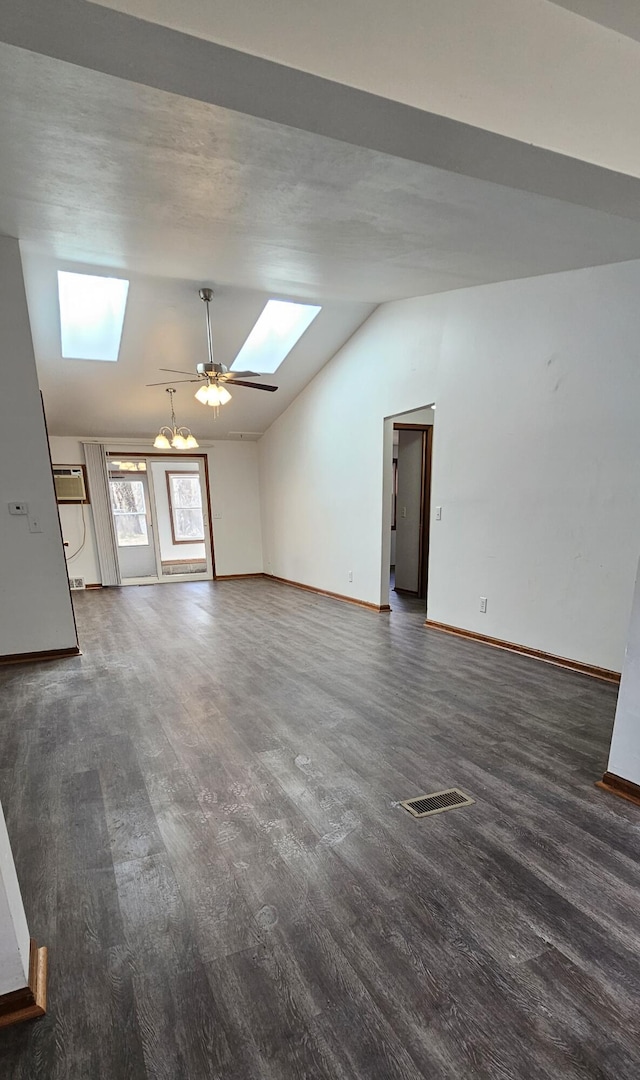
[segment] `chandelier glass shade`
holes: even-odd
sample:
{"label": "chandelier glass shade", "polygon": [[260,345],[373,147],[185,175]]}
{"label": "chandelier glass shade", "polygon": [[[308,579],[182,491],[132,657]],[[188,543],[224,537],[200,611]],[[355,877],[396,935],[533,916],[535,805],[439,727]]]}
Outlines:
{"label": "chandelier glass shade", "polygon": [[176,392],[174,388],[168,387],[166,391],[170,396],[171,404],[171,427],[167,426],[161,427],[153,444],[156,449],[166,450],[173,448],[177,450],[185,450],[198,448],[199,444],[189,428],[177,426],[173,403],[173,396]]}
{"label": "chandelier glass shade", "polygon": [[218,407],[225,404],[230,401],[232,396],[226,388],[213,381],[207,380],[207,383],[199,388],[195,394],[196,399],[203,404],[214,407]]}

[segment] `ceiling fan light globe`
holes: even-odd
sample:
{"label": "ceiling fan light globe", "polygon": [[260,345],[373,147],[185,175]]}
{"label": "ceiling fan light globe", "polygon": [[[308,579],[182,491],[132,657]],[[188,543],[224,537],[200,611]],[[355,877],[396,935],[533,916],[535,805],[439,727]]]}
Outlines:
{"label": "ceiling fan light globe", "polygon": [[187,448],[187,442],[185,437],[179,434],[175,434],[171,441],[171,445],[178,450],[183,450]]}
{"label": "ceiling fan light globe", "polygon": [[218,387],[219,402],[220,406],[225,404],[231,400],[232,396],[229,392],[224,386]]}
{"label": "ceiling fan light globe", "polygon": [[156,437],[153,444],[154,448],[163,450],[170,449],[170,443],[165,434],[159,433]]}
{"label": "ceiling fan light globe", "polygon": [[219,388],[216,384],[210,383],[205,386],[200,388],[200,391],[195,395],[202,403],[213,407],[219,405]]}

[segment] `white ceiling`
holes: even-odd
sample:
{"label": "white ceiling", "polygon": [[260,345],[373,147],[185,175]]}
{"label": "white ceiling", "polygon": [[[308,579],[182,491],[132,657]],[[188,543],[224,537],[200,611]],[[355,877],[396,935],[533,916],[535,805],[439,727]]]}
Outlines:
{"label": "white ceiling", "polygon": [[[105,33],[119,25],[121,36],[140,19],[145,21],[147,38],[158,43],[168,38],[153,31],[160,27],[191,36],[364,91],[528,144],[636,177],[640,176],[640,115],[629,103],[636,102],[640,65],[640,51],[630,38],[638,37],[640,13],[637,0],[473,0],[295,0],[105,0],[93,0],[91,17]],[[21,0],[34,10],[50,0]],[[620,29],[627,39],[603,31],[602,26]],[[134,57],[128,57],[130,67],[139,67]],[[121,15],[119,22],[108,16]]]}
{"label": "white ceiling", "polygon": [[[116,363],[66,359],[61,357],[56,272],[58,268],[95,272],[101,269],[89,264],[74,264],[37,253],[25,252],[23,260],[33,340],[50,433],[57,435],[73,435],[154,438],[160,425],[169,423],[170,405],[164,387],[145,385],[165,381],[176,387],[175,407],[179,425],[190,426],[198,439],[210,440],[241,432],[262,433],[373,310],[372,304],[329,301],[274,375],[265,375],[256,380],[280,387],[276,393],[231,386],[232,401],[221,408],[217,420],[213,410],[194,400],[199,385],[181,381],[181,375],[162,372],[161,367],[194,372],[197,362],[207,360],[205,308],[198,295],[198,286],[206,283],[132,274],[119,359]],[[270,294],[227,286],[216,287],[211,311],[215,359],[230,366]]]}
{"label": "white ceiling", "polygon": [[[219,294],[214,312],[220,360],[230,364],[268,296],[318,301],[325,309],[278,372],[278,394],[238,389],[214,428],[204,408],[178,395],[179,421],[193,426],[197,435],[213,439],[232,431],[263,431],[381,301],[500,280],[640,257],[640,224],[588,208],[470,178],[139,85],[0,44],[0,232],[20,237],[36,354],[52,433],[145,437],[166,419],[163,392],[143,389],[161,366],[192,368],[204,355],[204,321],[197,286],[211,283]],[[114,365],[61,360],[55,294],[55,269],[106,268],[132,280],[120,361]]]}
{"label": "white ceiling", "polygon": [[0,45],[0,231],[20,237],[24,248],[130,271],[235,285],[312,299],[338,298],[369,303],[640,256],[640,224],[582,207],[458,175],[186,99]]}
{"label": "white ceiling", "polygon": [[580,15],[592,21],[640,42],[640,6],[637,0],[551,0],[554,4]]}

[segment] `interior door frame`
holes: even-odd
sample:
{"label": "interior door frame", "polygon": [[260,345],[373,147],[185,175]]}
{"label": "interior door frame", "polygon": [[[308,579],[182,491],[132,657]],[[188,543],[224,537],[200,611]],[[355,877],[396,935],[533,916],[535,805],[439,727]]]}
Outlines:
{"label": "interior door frame", "polygon": [[419,555],[418,553],[418,587],[417,592],[406,590],[394,590],[401,594],[413,596],[426,600],[428,583],[428,567],[430,532],[430,513],[433,435],[433,424],[416,424],[397,422],[393,422],[393,430],[409,430],[422,432],[422,459],[420,487]]}
{"label": "interior door frame", "polygon": [[[171,575],[164,577],[158,574],[155,579],[127,579],[126,584],[160,584],[198,580],[215,580],[216,576],[213,516],[211,506],[211,494],[207,453],[191,452],[187,453],[166,451],[149,452],[136,450],[106,450],[107,459],[128,457],[141,460],[151,459],[174,460],[189,460],[196,459],[203,462],[204,486],[203,508],[206,525],[205,540],[205,550],[209,547],[211,560],[211,578],[204,578],[191,575]],[[153,537],[157,567],[161,566],[159,542],[159,531],[156,527],[157,517],[157,508],[152,471],[146,470],[151,500],[153,504]]]}

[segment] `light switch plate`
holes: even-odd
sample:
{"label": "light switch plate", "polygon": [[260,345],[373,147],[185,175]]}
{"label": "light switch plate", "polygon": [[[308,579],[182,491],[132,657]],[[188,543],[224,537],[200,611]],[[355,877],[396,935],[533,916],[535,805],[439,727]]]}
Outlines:
{"label": "light switch plate", "polygon": [[28,515],[28,504],[24,502],[9,502],[8,505],[9,513],[12,515]]}

